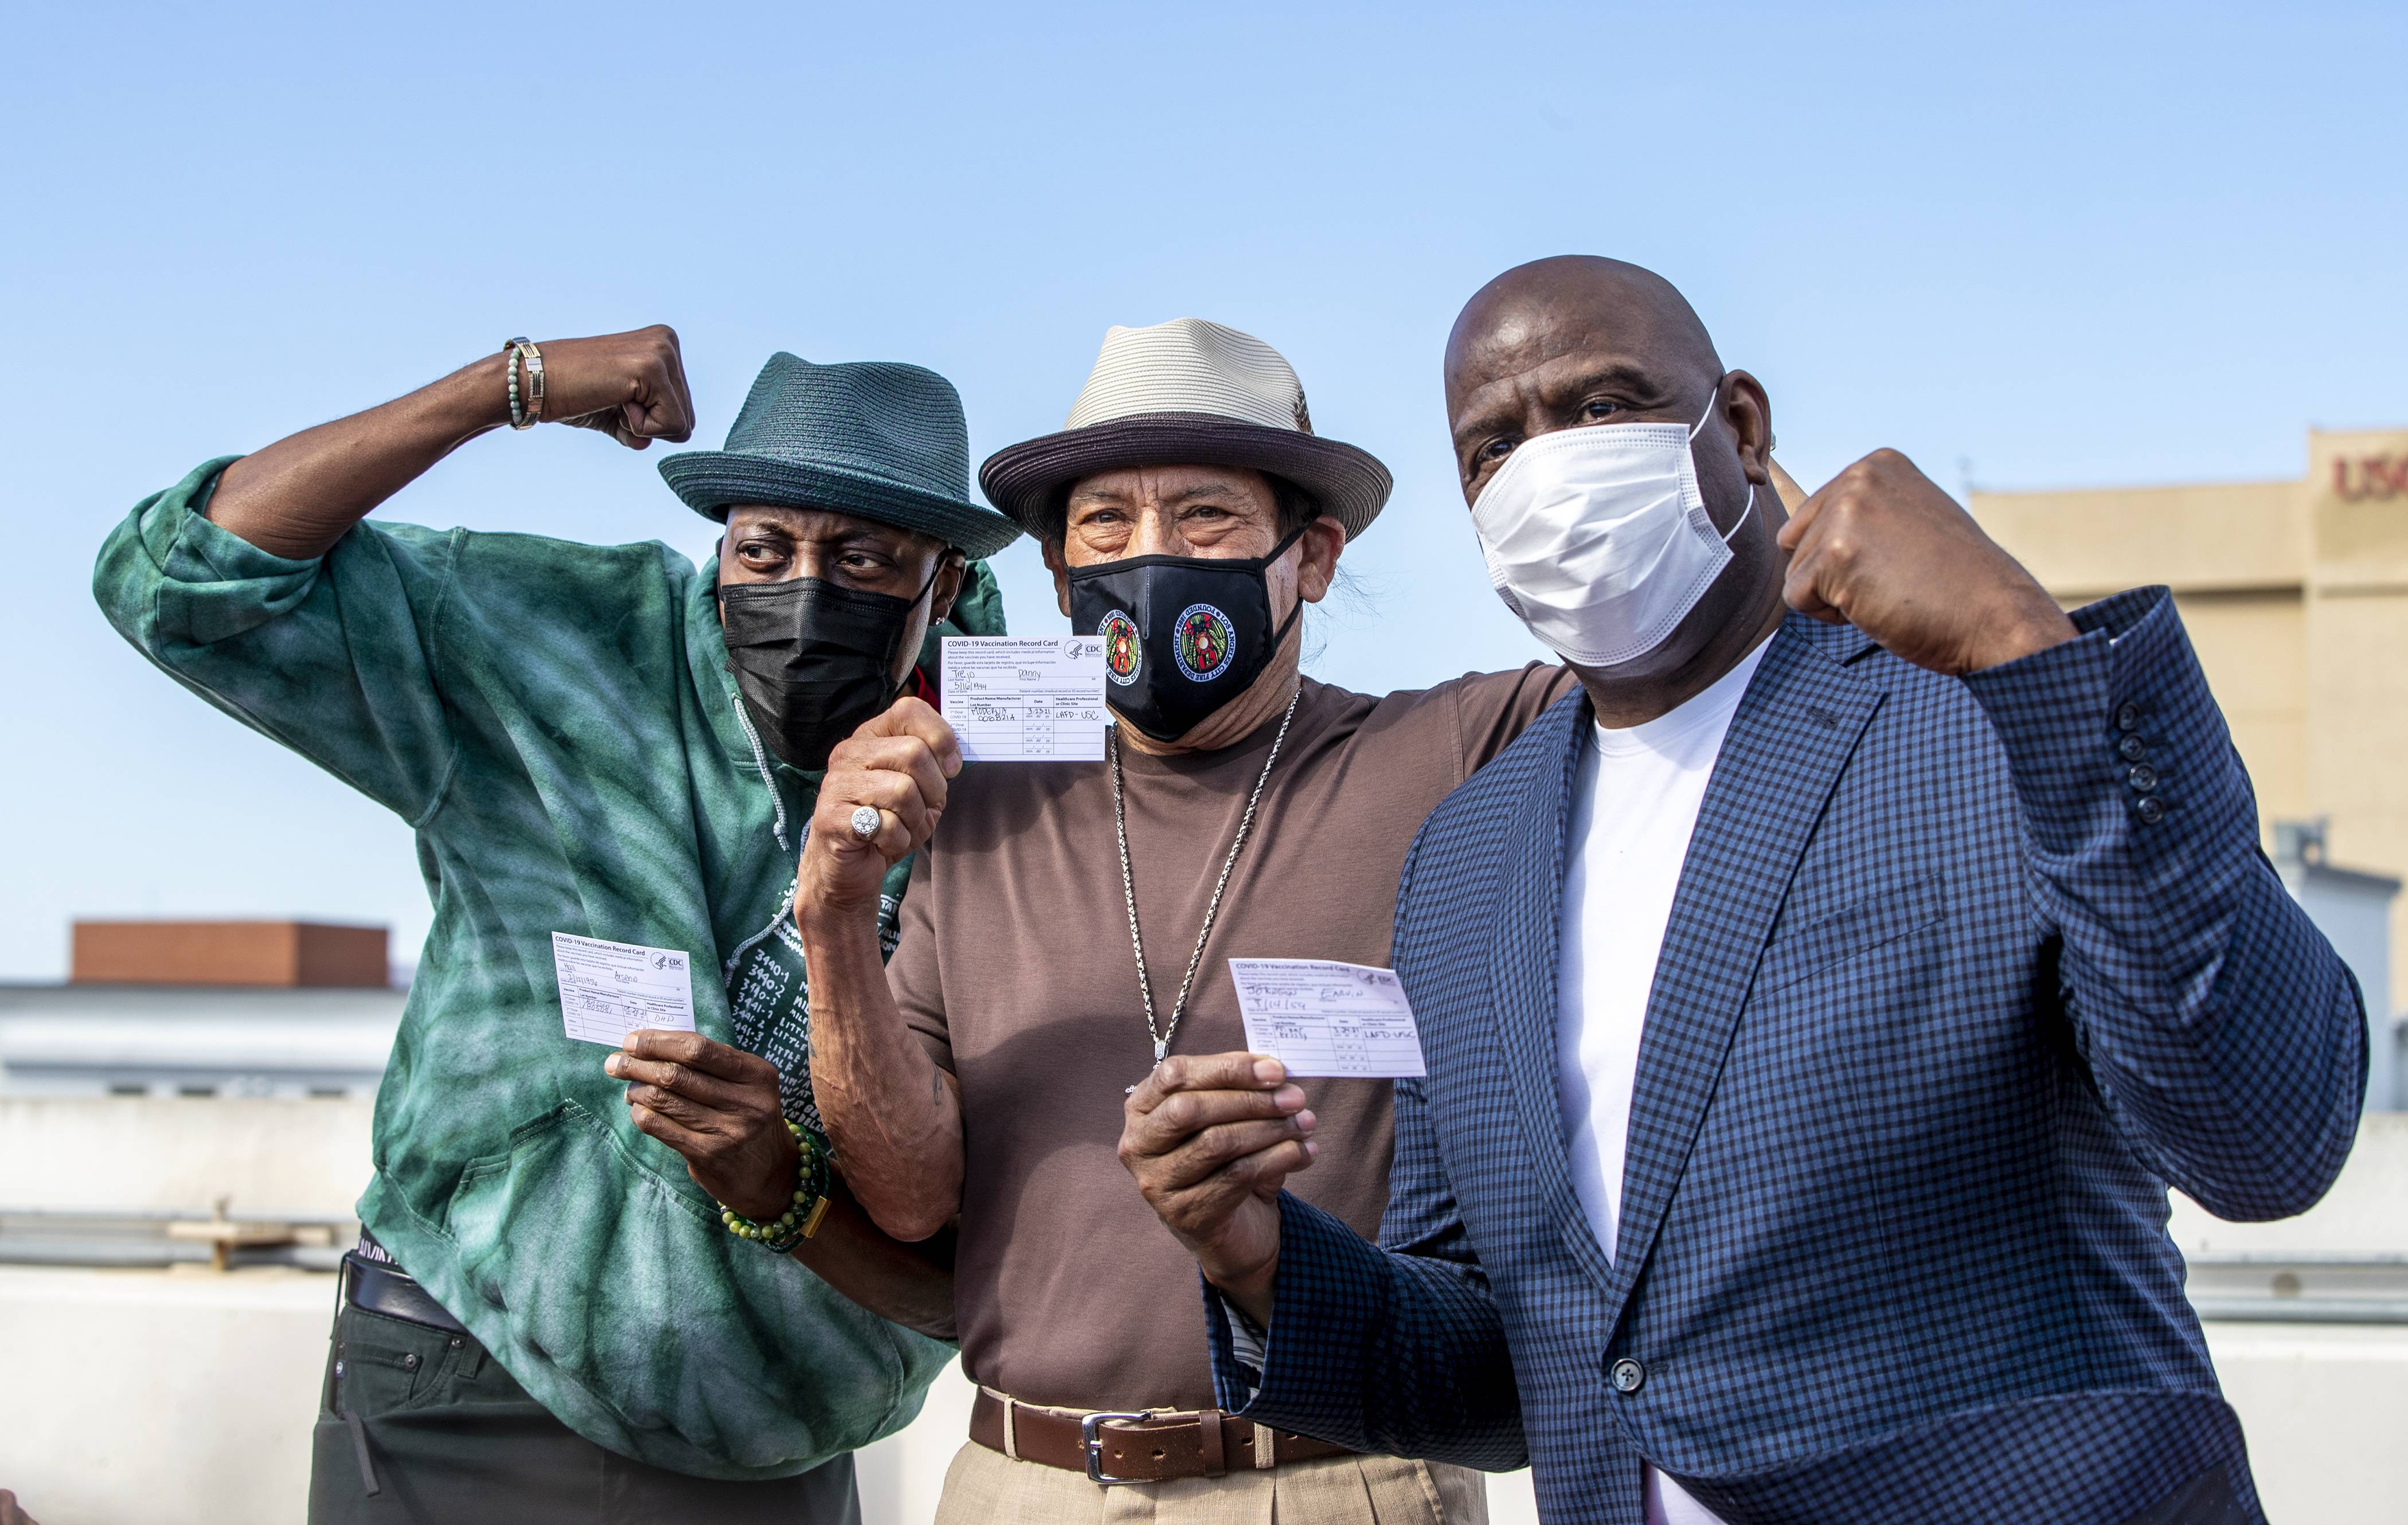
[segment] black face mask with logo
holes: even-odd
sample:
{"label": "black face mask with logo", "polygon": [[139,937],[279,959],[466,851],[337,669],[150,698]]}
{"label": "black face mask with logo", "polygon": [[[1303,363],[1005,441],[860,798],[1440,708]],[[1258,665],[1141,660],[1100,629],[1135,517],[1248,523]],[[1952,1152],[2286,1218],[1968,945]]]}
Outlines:
{"label": "black face mask with logo", "polygon": [[1245,559],[1149,554],[1068,570],[1073,632],[1103,639],[1111,708],[1150,738],[1173,741],[1248,687],[1262,672],[1301,611],[1302,599],[1274,629],[1266,570],[1304,533],[1301,525],[1264,556]]}
{"label": "black face mask with logo", "polygon": [[723,584],[719,595],[730,670],[745,709],[769,750],[781,760],[807,772],[824,770],[834,746],[893,701],[902,686],[895,675],[896,660],[913,612],[935,582],[936,571],[912,599],[851,588],[808,576],[773,583]]}

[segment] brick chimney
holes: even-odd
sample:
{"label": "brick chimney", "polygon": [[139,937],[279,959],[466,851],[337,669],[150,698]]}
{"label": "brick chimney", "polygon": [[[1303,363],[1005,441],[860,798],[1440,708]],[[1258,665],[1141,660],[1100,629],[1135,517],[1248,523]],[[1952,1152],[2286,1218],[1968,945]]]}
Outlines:
{"label": "brick chimney", "polygon": [[380,988],[389,984],[387,928],[329,925],[290,921],[77,921],[72,927],[71,983],[84,984]]}

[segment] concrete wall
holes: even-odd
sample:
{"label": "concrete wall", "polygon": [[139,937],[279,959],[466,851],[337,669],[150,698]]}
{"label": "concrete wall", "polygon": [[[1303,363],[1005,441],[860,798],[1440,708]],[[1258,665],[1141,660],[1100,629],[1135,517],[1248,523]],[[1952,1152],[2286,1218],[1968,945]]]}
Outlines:
{"label": "concrete wall", "polygon": [[1978,520],[2047,587],[2067,597],[2092,597],[2135,585],[2164,583],[2193,591],[2298,587],[2308,561],[2307,527],[2296,482],[2272,482],[2020,493],[1973,493],[1969,506]]}
{"label": "concrete wall", "polygon": [[[9,1351],[9,1380],[0,1383],[0,1486],[14,1488],[43,1525],[297,1525],[305,1511],[309,1431],[322,1369],[333,1278],[293,1272],[93,1272],[0,1268],[0,1347]],[[2398,1518],[2408,1478],[2395,1431],[2408,1406],[2408,1329],[2211,1323],[2208,1341],[2229,1397],[2240,1412],[2269,1512],[2277,1520],[2372,1521]],[[919,1421],[856,1459],[867,1525],[924,1525],[932,1518],[946,1467],[965,1436],[971,1388],[953,1367],[939,1377]],[[1489,1480],[1495,1525],[1533,1525],[1537,1518],[1526,1472]]]}
{"label": "concrete wall", "polygon": [[352,1097],[303,1099],[141,1097],[69,1098],[0,1096],[0,1208],[87,1209],[207,1209],[221,1195],[232,1196],[234,1211],[328,1217],[350,1213],[367,1179],[372,1101]]}
{"label": "concrete wall", "polygon": [[300,1525],[306,1510],[309,1433],[324,1357],[335,1278],[293,1271],[102,1271],[0,1267],[0,1349],[7,1350],[7,1376],[0,1382],[0,1481],[42,1525]]}
{"label": "concrete wall", "polygon": [[[0,1268],[0,1348],[7,1352],[6,1380],[0,1380],[0,1480],[43,1525],[298,1525],[306,1513],[310,1435],[323,1369],[335,1277],[283,1270],[137,1272]],[[856,1455],[865,1525],[924,1525],[932,1519],[948,1464],[965,1439],[973,1389],[953,1364],[938,1380],[919,1418],[903,1431]],[[1493,1525],[1537,1525],[1527,1472],[1491,1481]]]}
{"label": "concrete wall", "polygon": [[[2364,464],[2408,458],[2408,431],[2312,433],[2304,496],[2311,538],[2308,620],[2309,786],[2315,813],[2331,815],[2329,848],[2334,863],[2408,878],[2408,494],[2367,490]],[[2408,959],[2393,970],[2392,1009],[2408,1006]],[[2393,907],[2392,940],[2408,947],[2408,899]]]}
{"label": "concrete wall", "polygon": [[[284,1270],[100,1271],[0,1266],[0,1486],[15,1489],[42,1525],[277,1525],[303,1518],[309,1444],[334,1291],[333,1277]],[[0,1100],[0,1206],[192,1207],[222,1191],[256,1208],[339,1213],[351,1199],[365,1165],[366,1107],[349,1101]],[[2210,1348],[2246,1431],[2270,1511],[2278,1521],[2398,1519],[2408,1471],[2394,1432],[2408,1405],[2408,1327],[2209,1324]],[[2408,1253],[2408,1115],[2371,1116],[2341,1183],[2309,1216],[2275,1225],[2224,1225],[2178,1198],[2172,1232],[2187,1252]],[[867,1525],[922,1525],[931,1518],[945,1469],[965,1435],[970,1389],[954,1369],[939,1379],[919,1421],[858,1459]],[[1500,1525],[1536,1521],[1526,1473],[1490,1480],[1492,1517]]]}
{"label": "concrete wall", "polygon": [[0,985],[0,1096],[34,1095],[182,1094],[309,1097],[374,1096],[393,1044],[407,996],[401,989],[155,987],[125,985]]}

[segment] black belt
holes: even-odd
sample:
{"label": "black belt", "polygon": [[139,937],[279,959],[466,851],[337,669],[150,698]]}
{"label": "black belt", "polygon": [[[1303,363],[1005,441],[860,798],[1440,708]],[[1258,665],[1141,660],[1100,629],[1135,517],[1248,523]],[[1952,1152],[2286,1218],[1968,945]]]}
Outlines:
{"label": "black belt", "polygon": [[352,1307],[454,1334],[466,1335],[467,1331],[411,1277],[394,1267],[374,1262],[355,1253],[346,1253],[343,1261],[344,1298]]}

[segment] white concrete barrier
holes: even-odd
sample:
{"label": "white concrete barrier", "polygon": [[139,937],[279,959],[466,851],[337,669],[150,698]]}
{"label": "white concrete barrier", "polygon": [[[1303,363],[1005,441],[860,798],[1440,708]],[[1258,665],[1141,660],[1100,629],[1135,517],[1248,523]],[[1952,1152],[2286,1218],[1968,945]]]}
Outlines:
{"label": "white concrete barrier", "polygon": [[233,1197],[235,1210],[332,1216],[350,1214],[369,1176],[371,1101],[365,1098],[0,1097],[0,1209],[207,1209],[221,1194]]}
{"label": "white concrete barrier", "polygon": [[0,1480],[41,1525],[299,1525],[305,1515],[310,1437],[333,1306],[334,1277],[294,1271],[105,1271],[0,1267],[0,1351],[7,1352],[7,1374],[0,1381]]}
{"label": "white concrete barrier", "polygon": [[[292,1271],[109,1271],[0,1267],[0,1349],[8,1352],[7,1379],[0,1381],[0,1487],[11,1488],[43,1525],[301,1525],[306,1508],[310,1429],[319,1397],[334,1278]],[[904,1431],[857,1455],[865,1525],[928,1525],[951,1459],[966,1438],[972,1388],[953,1365],[938,1380],[919,1418]],[[1535,1525],[1526,1473],[1492,1483],[1492,1517],[1498,1525]]]}
{"label": "white concrete barrier", "polygon": [[[120,1271],[0,1266],[0,1486],[14,1489],[41,1525],[297,1525],[305,1511],[308,1446],[335,1286],[332,1277],[280,1269]],[[0,1208],[194,1208],[226,1193],[242,1209],[332,1214],[347,1210],[365,1171],[367,1105],[356,1101],[112,1098],[0,1100]],[[2372,1521],[2401,1518],[2408,1480],[2395,1435],[2408,1406],[2408,1326],[2210,1323],[2207,1337],[2229,1397],[2241,1415],[2270,1515],[2280,1520]],[[2224,1225],[2177,1200],[2174,1233],[2187,1252],[2408,1253],[2408,1115],[2372,1116],[2342,1183],[2313,1213],[2279,1225]],[[966,1427],[971,1390],[954,1367],[942,1375],[915,1424],[862,1454],[858,1461],[867,1525],[924,1525]],[[1490,1480],[1491,1512],[1498,1525],[1532,1525],[1527,1473]]]}

